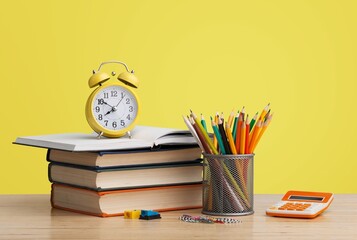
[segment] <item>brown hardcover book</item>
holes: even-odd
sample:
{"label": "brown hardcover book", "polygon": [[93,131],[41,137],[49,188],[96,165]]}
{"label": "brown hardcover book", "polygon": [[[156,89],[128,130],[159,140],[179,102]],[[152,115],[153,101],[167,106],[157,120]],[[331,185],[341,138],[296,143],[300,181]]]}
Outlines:
{"label": "brown hardcover book", "polygon": [[74,152],[61,150],[49,149],[47,155],[47,160],[53,162],[65,163],[98,168],[103,168],[138,165],[155,164],[175,163],[193,161],[201,157],[201,149],[197,146],[181,146],[169,147],[155,150],[149,149],[124,150],[120,151],[92,152],[85,151],[83,152]]}
{"label": "brown hardcover book", "polygon": [[142,165],[134,167],[124,167],[104,169],[94,169],[73,165],[57,164],[51,163],[49,166],[49,180],[52,182],[66,184],[78,187],[85,188],[97,191],[107,191],[111,190],[147,187],[152,187],[168,185],[190,184],[202,182],[202,175],[203,167],[201,162],[194,162],[177,164],[157,165]]}
{"label": "brown hardcover book", "polygon": [[60,184],[52,184],[51,201],[52,206],[55,208],[91,215],[103,217],[118,216],[123,215],[125,210],[144,209],[158,211],[166,211],[190,209],[202,207],[202,184],[182,185],[147,188],[129,189],[100,192],[78,188]]}

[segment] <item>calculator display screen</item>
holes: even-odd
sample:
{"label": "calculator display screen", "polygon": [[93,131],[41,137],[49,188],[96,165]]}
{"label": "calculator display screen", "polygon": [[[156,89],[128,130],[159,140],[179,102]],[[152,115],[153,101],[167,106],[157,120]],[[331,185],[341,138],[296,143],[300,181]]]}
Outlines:
{"label": "calculator display screen", "polygon": [[301,196],[291,195],[289,198],[289,200],[306,200],[317,201],[321,201],[325,198],[321,197],[317,197],[305,196]]}

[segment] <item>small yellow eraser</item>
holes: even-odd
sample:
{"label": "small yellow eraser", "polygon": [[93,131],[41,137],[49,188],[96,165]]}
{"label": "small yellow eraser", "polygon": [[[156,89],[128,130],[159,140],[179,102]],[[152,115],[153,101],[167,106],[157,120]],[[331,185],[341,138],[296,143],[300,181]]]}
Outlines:
{"label": "small yellow eraser", "polygon": [[127,219],[139,219],[139,218],[141,214],[141,210],[128,210],[124,211],[124,218]]}

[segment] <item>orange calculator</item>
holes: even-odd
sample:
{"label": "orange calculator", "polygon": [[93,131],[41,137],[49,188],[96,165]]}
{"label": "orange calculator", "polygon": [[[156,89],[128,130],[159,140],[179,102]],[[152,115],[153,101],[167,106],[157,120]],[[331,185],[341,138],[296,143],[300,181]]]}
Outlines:
{"label": "orange calculator", "polygon": [[283,197],[280,202],[272,206],[266,210],[266,214],[270,216],[284,217],[303,218],[314,218],[320,214],[328,208],[331,203],[333,199],[333,193],[317,192],[295,191],[288,191]]}

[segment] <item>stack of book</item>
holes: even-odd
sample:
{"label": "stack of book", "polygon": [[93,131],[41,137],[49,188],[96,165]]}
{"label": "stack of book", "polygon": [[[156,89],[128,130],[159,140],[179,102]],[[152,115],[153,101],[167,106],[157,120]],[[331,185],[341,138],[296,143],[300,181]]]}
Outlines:
{"label": "stack of book", "polygon": [[49,179],[52,184],[51,199],[52,207],[101,217],[123,215],[125,210],[142,209],[149,209],[159,211],[178,210],[202,207],[202,173],[201,150],[189,131],[143,126],[138,126],[131,132],[132,138],[125,137],[114,139],[103,138],[98,139],[95,134],[88,134],[72,133],[22,137],[18,137],[14,143],[24,145],[47,148],[48,174]]}

